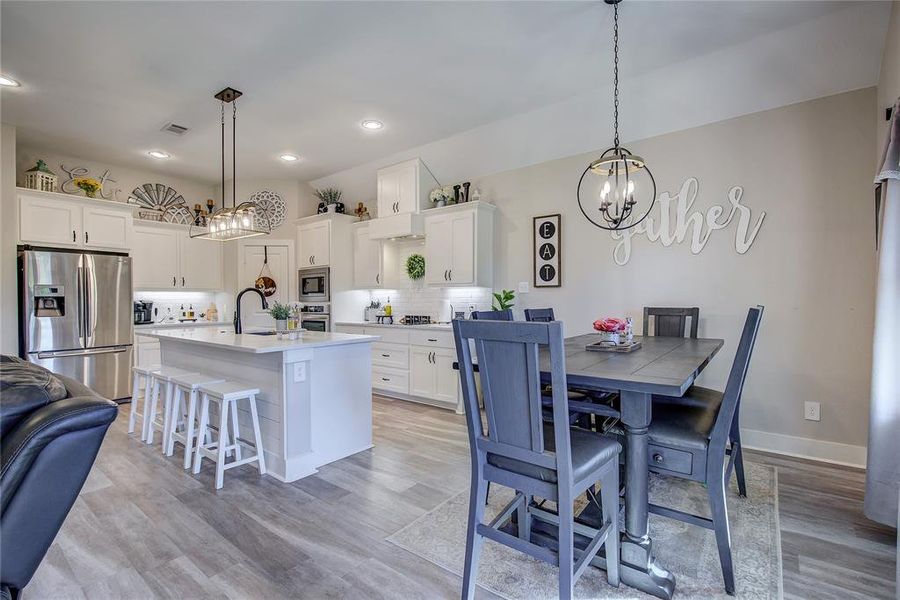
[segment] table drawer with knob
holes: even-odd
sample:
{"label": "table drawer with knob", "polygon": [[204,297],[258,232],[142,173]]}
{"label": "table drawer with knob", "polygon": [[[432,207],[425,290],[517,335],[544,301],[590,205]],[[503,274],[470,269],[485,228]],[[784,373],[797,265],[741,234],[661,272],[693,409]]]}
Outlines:
{"label": "table drawer with knob", "polygon": [[380,342],[376,342],[372,344],[372,364],[406,370],[409,368],[409,345]]}
{"label": "table drawer with knob", "polygon": [[375,391],[381,390],[404,394],[409,394],[409,378],[408,371],[401,371],[389,368],[372,366],[372,386]]}
{"label": "table drawer with knob", "polygon": [[648,462],[650,466],[655,468],[689,475],[692,471],[692,462],[693,456],[690,452],[649,444],[648,449]]}

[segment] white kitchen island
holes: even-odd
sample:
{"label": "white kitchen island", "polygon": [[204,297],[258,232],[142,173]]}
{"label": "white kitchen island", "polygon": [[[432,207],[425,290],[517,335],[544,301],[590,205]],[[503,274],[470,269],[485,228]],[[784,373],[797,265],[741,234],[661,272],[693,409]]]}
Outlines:
{"label": "white kitchen island", "polygon": [[[333,333],[303,332],[300,339],[290,340],[247,333],[236,335],[229,326],[185,330],[159,329],[140,333],[160,340],[161,364],[214,375],[260,387],[261,393],[257,398],[262,439],[268,473],[281,481],[293,481],[312,474],[321,466],[372,447],[371,344],[378,336]],[[254,440],[249,413],[240,412],[241,438]]]}

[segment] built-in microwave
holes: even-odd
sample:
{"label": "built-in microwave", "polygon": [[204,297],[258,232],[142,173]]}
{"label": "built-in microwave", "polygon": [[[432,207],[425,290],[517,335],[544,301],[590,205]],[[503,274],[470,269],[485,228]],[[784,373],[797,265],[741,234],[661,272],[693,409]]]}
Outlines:
{"label": "built-in microwave", "polygon": [[299,294],[297,299],[301,302],[330,302],[330,272],[329,268],[315,267],[317,268],[299,269],[298,274]]}

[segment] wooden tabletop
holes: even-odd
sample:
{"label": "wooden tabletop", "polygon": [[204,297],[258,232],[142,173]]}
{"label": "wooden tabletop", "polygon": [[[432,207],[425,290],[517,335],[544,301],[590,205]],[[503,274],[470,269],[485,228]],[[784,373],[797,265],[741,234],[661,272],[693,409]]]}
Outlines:
{"label": "wooden tabletop", "polygon": [[[567,381],[570,386],[633,391],[675,396],[682,396],[698,375],[723,345],[723,339],[699,339],[664,337],[634,337],[642,343],[642,347],[630,353],[601,352],[585,350],[585,346],[600,341],[600,334],[586,334],[565,339]],[[549,378],[549,349],[542,348],[540,358],[542,377]]]}

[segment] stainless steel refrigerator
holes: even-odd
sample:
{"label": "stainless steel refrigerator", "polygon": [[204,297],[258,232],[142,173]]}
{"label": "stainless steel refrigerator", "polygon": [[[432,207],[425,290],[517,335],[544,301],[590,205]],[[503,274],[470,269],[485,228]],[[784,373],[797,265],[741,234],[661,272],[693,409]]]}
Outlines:
{"label": "stainless steel refrigerator", "polygon": [[109,399],[118,400],[131,396],[130,369],[132,364],[133,320],[131,260],[126,254],[99,253],[23,247],[18,252],[19,306],[19,348],[21,356],[54,372],[74,378]]}

